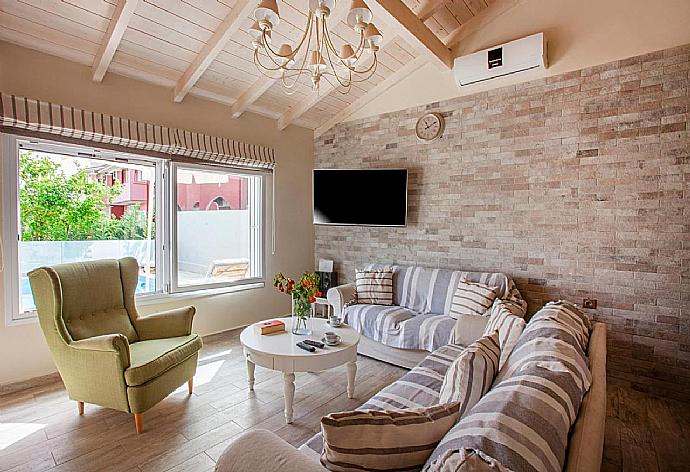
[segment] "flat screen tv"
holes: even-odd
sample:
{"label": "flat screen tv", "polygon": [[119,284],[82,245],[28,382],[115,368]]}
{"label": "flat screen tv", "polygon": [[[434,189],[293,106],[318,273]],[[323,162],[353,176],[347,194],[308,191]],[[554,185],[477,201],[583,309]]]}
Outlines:
{"label": "flat screen tv", "polygon": [[405,226],[407,214],[407,169],[372,169],[360,170],[348,169],[329,170],[314,170],[313,179],[313,212],[315,224],[378,226]]}

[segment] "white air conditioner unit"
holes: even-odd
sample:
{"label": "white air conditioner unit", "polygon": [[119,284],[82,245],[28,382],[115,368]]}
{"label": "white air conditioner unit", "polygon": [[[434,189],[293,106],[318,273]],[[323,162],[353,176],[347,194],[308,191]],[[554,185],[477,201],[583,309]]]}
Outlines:
{"label": "white air conditioner unit", "polygon": [[548,67],[547,62],[546,43],[543,32],[532,35],[455,59],[453,68],[456,80],[460,87],[532,69],[543,69]]}

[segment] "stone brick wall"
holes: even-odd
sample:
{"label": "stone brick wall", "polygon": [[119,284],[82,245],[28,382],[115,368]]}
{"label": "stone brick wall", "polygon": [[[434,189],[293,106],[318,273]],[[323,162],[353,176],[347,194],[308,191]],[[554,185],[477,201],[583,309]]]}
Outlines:
{"label": "stone brick wall", "polygon": [[[409,171],[409,224],[403,228],[341,227],[315,226],[315,257],[334,259],[342,280],[351,280],[355,268],[372,261],[504,272],[512,276],[534,312],[548,300],[566,298],[581,304],[584,296],[598,299],[598,308],[590,314],[609,325],[609,381],[626,383],[644,391],[690,400],[690,95],[690,45],[508,87],[339,125],[315,140],[315,167],[320,168],[408,167]],[[417,118],[427,110],[442,112],[447,121],[443,137],[432,143],[419,143],[413,131]],[[355,186],[340,191],[344,199],[349,191],[366,191]]]}

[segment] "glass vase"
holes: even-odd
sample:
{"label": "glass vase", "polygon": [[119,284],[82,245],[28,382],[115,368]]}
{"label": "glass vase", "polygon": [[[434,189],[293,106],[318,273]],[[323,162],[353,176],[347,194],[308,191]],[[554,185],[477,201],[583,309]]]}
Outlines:
{"label": "glass vase", "polygon": [[310,320],[312,312],[312,307],[308,300],[293,294],[292,299],[292,334],[299,335],[308,336],[312,334],[310,327]]}

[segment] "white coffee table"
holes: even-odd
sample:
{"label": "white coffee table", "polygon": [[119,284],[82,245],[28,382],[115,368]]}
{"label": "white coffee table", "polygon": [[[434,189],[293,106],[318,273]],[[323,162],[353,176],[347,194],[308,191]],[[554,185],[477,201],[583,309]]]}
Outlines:
{"label": "white coffee table", "polygon": [[[349,398],[353,398],[356,372],[357,348],[360,338],[360,334],[347,325],[337,328],[331,328],[324,319],[313,318],[311,322],[312,336],[300,336],[291,334],[292,318],[280,318],[286,324],[286,332],[268,335],[260,335],[254,325],[250,325],[242,331],[240,338],[246,360],[249,389],[253,391],[255,379],[254,374],[256,365],[283,372],[286,422],[293,423],[293,409],[295,372],[316,372],[347,364],[347,393]],[[328,346],[313,353],[303,350],[296,346],[297,342],[309,339],[320,341],[326,331],[336,332],[343,339],[340,345],[333,347]]]}

